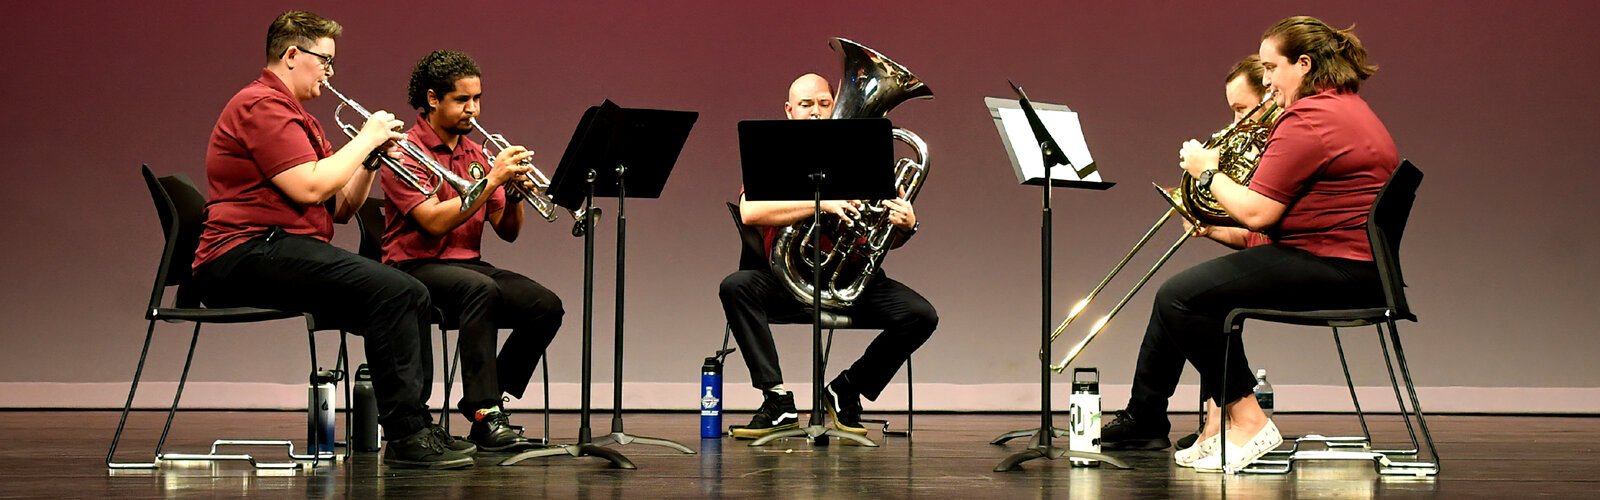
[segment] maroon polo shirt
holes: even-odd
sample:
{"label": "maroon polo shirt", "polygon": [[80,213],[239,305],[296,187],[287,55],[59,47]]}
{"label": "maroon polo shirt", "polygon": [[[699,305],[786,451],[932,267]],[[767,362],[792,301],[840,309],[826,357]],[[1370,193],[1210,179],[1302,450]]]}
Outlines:
{"label": "maroon polo shirt", "polygon": [[332,148],[325,138],[319,121],[305,110],[281,80],[269,70],[263,69],[259,77],[233,96],[224,108],[215,125],[206,151],[206,173],[209,189],[206,219],[195,254],[194,268],[206,264],[242,243],[277,226],[291,234],[306,235],[325,241],[331,240],[333,232],[332,219],[325,204],[304,205],[293,201],[269,180],[292,167],[331,156]]}
{"label": "maroon polo shirt", "polygon": [[[1367,214],[1378,193],[1398,166],[1398,152],[1392,137],[1365,101],[1355,93],[1325,91],[1296,101],[1287,108],[1270,135],[1248,189],[1286,205],[1286,210],[1278,224],[1264,231],[1272,243],[1301,249],[1322,257],[1372,261],[1373,257],[1366,232]],[[1251,246],[1269,243],[1265,238],[1252,235],[1246,242]]]}
{"label": "maroon polo shirt", "polygon": [[[505,208],[506,200],[502,189],[494,190],[484,206],[464,222],[442,236],[432,236],[410,215],[411,211],[428,198],[402,181],[389,169],[384,169],[380,176],[380,182],[386,195],[385,210],[386,226],[383,238],[384,262],[389,264],[418,259],[436,259],[463,260],[480,258],[481,237],[488,214]],[[407,133],[407,140],[429,152],[437,162],[463,178],[474,181],[485,177],[493,164],[479,144],[465,137],[460,138],[454,151],[443,143],[423,117],[419,117]],[[428,170],[407,156],[401,163],[430,186],[437,180]],[[445,185],[433,196],[445,202],[460,196],[452,187]]]}

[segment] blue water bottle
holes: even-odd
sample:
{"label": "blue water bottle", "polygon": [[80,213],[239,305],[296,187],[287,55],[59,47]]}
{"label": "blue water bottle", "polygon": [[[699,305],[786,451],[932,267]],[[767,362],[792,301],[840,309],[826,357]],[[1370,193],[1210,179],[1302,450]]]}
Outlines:
{"label": "blue water bottle", "polygon": [[722,360],[720,356],[706,357],[702,369],[702,376],[700,401],[701,421],[701,438],[720,438],[722,434]]}

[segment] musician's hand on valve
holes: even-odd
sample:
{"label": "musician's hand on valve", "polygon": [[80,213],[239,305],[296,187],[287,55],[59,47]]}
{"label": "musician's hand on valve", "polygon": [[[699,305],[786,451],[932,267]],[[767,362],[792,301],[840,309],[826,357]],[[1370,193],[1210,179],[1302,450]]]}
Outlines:
{"label": "musician's hand on valve", "polygon": [[373,113],[367,119],[357,137],[369,141],[374,145],[374,149],[381,147],[386,148],[388,154],[392,157],[398,157],[394,148],[394,143],[404,139],[404,134],[400,132],[405,124],[389,112],[379,110]]}
{"label": "musician's hand on valve", "polygon": [[522,163],[535,154],[533,150],[529,150],[522,146],[510,146],[500,151],[496,156],[494,160],[494,168],[498,169],[509,165],[513,165]]}
{"label": "musician's hand on valve", "polygon": [[1198,179],[1204,170],[1216,169],[1219,162],[1219,152],[1214,149],[1207,149],[1199,141],[1189,140],[1183,144],[1180,150],[1180,167],[1193,177]]}
{"label": "musician's hand on valve", "polygon": [[850,200],[824,200],[821,204],[822,213],[826,213],[836,215],[848,225],[853,226],[860,213],[861,205],[860,201]]}
{"label": "musician's hand on valve", "polygon": [[498,165],[491,169],[488,175],[488,180],[490,185],[503,185],[510,183],[523,176],[533,168],[533,167],[516,163],[510,163],[512,164]]}

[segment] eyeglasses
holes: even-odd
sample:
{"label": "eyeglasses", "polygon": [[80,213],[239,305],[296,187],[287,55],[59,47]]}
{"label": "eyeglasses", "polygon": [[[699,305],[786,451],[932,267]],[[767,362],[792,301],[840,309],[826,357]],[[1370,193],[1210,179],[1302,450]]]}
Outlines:
{"label": "eyeglasses", "polygon": [[326,69],[332,70],[335,62],[334,57],[318,53],[295,46],[295,48],[301,52],[317,57]]}

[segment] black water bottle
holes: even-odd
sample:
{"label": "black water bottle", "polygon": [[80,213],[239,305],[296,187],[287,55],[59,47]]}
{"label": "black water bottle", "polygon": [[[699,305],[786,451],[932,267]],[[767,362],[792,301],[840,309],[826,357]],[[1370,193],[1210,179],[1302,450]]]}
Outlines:
{"label": "black water bottle", "polygon": [[370,371],[366,363],[358,366],[353,393],[354,399],[352,413],[347,417],[352,419],[352,436],[347,437],[352,450],[363,452],[374,452],[379,451],[380,447],[377,402],[371,379]]}

